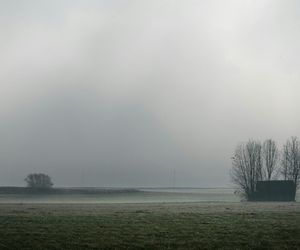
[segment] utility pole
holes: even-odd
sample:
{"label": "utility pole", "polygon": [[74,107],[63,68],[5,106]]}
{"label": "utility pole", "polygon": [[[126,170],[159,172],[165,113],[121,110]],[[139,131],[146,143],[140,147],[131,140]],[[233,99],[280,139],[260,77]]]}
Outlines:
{"label": "utility pole", "polygon": [[81,173],[81,186],[84,187],[84,171],[82,168]]}
{"label": "utility pole", "polygon": [[174,189],[175,188],[176,174],[176,169],[173,169],[172,182],[172,188]]}

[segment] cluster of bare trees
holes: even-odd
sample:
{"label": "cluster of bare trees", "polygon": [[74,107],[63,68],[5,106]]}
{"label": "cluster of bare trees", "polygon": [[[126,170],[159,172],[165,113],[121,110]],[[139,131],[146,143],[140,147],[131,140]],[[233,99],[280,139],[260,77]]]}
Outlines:
{"label": "cluster of bare trees", "polygon": [[242,143],[238,145],[232,158],[232,165],[231,176],[232,182],[236,185],[238,189],[247,199],[251,199],[251,196],[255,193],[257,181],[278,179],[291,180],[295,183],[295,191],[299,185],[300,177],[300,140],[296,137],[291,137],[283,146],[282,150],[279,149],[275,141],[271,139],[266,140],[262,143],[259,141],[250,140],[246,143]]}

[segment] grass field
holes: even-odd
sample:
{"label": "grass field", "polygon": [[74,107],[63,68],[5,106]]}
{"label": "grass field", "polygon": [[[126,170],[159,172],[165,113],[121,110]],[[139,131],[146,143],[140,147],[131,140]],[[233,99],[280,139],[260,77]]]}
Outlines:
{"label": "grass field", "polygon": [[300,203],[164,203],[156,204],[151,204],[67,204],[0,204],[0,249],[219,249],[300,249]]}

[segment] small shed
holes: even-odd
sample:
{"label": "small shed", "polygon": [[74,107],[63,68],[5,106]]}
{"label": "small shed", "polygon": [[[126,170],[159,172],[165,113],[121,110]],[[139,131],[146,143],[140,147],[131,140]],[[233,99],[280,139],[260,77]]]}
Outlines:
{"label": "small shed", "polygon": [[295,183],[293,181],[289,180],[273,180],[269,181],[258,181],[256,185],[256,191],[254,195],[253,200],[258,201],[295,201],[296,189]]}

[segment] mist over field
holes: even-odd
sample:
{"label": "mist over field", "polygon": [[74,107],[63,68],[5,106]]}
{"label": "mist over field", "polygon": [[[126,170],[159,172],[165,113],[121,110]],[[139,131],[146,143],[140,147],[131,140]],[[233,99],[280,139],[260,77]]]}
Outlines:
{"label": "mist over field", "polygon": [[231,166],[231,157],[237,144],[250,138],[263,140],[271,137],[281,145],[292,135],[300,136],[300,73],[299,69],[300,39],[300,2],[295,0],[283,1],[276,0],[182,1],[161,0],[157,1],[54,0],[50,1],[27,0],[16,1],[2,0],[0,4],[0,139],[0,186],[11,185],[25,185],[24,179],[28,173],[38,172],[50,174],[56,186],[96,186],[133,187],[138,186],[219,187],[230,186],[229,173]]}

